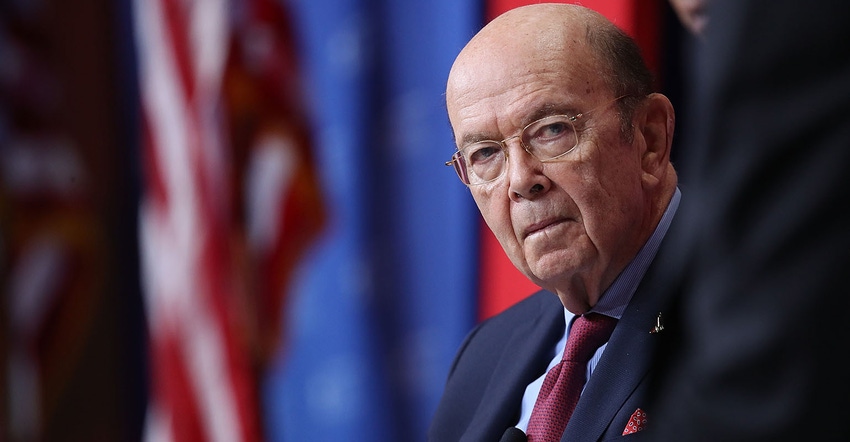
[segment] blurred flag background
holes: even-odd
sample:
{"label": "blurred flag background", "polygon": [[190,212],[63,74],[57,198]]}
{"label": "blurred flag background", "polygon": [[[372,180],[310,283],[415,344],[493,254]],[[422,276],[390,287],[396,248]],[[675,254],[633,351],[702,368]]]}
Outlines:
{"label": "blurred flag background", "polygon": [[[0,441],[77,440],[225,441],[422,441],[455,351],[472,326],[536,290],[506,259],[453,170],[443,165],[454,149],[442,93],[452,60],[466,42],[489,18],[529,1],[277,0],[4,0],[0,5],[0,272],[0,343]],[[680,29],[665,0],[587,0],[580,3],[600,11],[638,39],[667,94],[675,99]]]}

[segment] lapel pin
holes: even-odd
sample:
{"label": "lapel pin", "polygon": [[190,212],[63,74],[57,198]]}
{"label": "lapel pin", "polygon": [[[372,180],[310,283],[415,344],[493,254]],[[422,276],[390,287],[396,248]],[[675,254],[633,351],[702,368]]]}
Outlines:
{"label": "lapel pin", "polygon": [[650,334],[656,334],[664,330],[664,326],[662,322],[662,316],[661,312],[659,312],[656,321],[656,325],[650,330]]}

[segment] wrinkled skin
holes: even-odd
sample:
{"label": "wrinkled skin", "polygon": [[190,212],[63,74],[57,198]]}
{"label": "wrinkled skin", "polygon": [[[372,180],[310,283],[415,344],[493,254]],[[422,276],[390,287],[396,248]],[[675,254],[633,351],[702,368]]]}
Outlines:
{"label": "wrinkled skin", "polygon": [[[633,116],[634,135],[630,141],[621,136],[617,106],[602,106],[579,124],[579,144],[574,150],[556,162],[543,163],[524,151],[517,138],[508,142],[508,166],[505,174],[493,182],[469,187],[480,212],[515,266],[535,283],[557,294],[566,308],[577,315],[590,309],[642,246],[653,231],[676,187],[676,174],[668,160],[674,124],[673,108],[664,95],[654,94],[645,99]],[[479,139],[501,140],[514,135],[530,121],[552,113],[572,114],[589,111],[616,98],[599,73],[606,68],[585,42],[587,26],[609,26],[605,20],[590,11],[566,5],[538,5],[533,8],[519,8],[489,23],[461,52],[450,72],[446,95],[448,112],[458,148]]]}

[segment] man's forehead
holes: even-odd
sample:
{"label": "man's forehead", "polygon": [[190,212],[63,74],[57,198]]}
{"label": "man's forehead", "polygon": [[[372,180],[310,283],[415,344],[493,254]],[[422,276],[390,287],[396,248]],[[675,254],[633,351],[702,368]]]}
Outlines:
{"label": "man's forehead", "polygon": [[[451,69],[448,86],[462,92],[469,89],[494,89],[519,80],[529,82],[536,81],[535,75],[561,74],[566,78],[578,78],[584,74],[596,72],[598,77],[599,65],[598,58],[588,43],[584,32],[573,35],[556,30],[551,32],[543,32],[538,29],[509,33],[499,33],[492,30],[488,34],[478,36],[459,55]],[[558,75],[554,80],[560,80],[562,75]],[[553,81],[545,78],[540,80]]]}
{"label": "man's forehead", "polygon": [[456,70],[448,83],[446,92],[447,106],[450,112],[460,110],[468,111],[474,107],[497,108],[501,111],[518,108],[540,107],[545,103],[562,103],[566,101],[579,104],[586,97],[607,89],[604,79],[599,73],[598,66],[586,57],[556,57],[547,58],[537,57],[507,59],[502,63],[498,60],[485,60],[480,67],[470,64]]}
{"label": "man's forehead", "polygon": [[[523,124],[545,116],[555,108],[566,114],[581,108],[584,101],[590,102],[604,85],[598,60],[587,41],[587,22],[580,20],[554,20],[540,16],[538,8],[523,8],[522,12],[501,16],[489,24],[461,51],[449,75],[446,94],[447,108],[455,130],[488,122],[487,126],[491,126],[495,118],[504,129]],[[470,134],[471,139],[498,134],[489,132],[495,128],[491,127],[484,133]],[[456,133],[460,137],[467,138],[466,134]],[[558,6],[554,10],[563,12]],[[548,6],[539,9],[548,10]]]}

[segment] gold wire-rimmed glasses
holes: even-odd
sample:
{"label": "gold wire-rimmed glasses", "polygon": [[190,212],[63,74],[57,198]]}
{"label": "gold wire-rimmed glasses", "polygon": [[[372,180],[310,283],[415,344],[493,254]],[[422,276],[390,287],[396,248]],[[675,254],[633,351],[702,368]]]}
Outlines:
{"label": "gold wire-rimmed glasses", "polygon": [[525,126],[518,134],[499,141],[491,140],[478,141],[462,148],[455,152],[450,161],[445,162],[445,166],[453,166],[460,180],[467,186],[480,185],[496,180],[504,174],[508,158],[507,142],[518,137],[524,150],[542,162],[554,161],[570,153],[578,144],[578,134],[575,126],[577,122],[597,110],[604,108],[629,95],[622,95],[588,111],[572,115],[551,115],[532,122]]}

